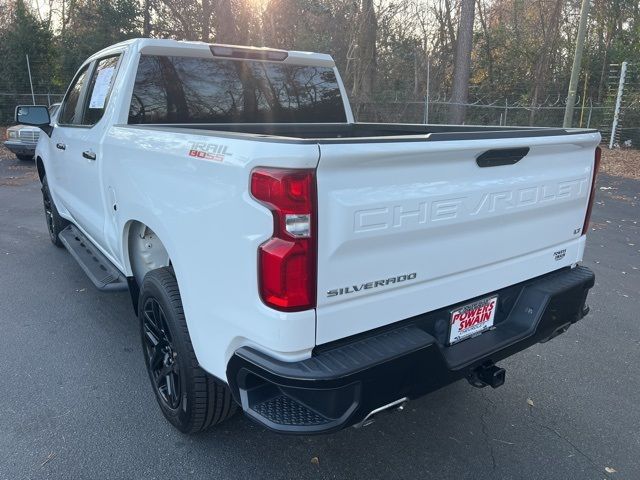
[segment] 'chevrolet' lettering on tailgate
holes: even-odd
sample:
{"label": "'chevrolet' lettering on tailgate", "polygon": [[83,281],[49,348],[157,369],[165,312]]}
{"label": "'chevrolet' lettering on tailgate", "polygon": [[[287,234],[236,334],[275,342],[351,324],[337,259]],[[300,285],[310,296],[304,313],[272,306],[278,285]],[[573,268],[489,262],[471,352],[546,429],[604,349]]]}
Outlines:
{"label": "'chevrolet' lettering on tailgate", "polygon": [[430,200],[406,201],[399,204],[358,210],[354,214],[354,233],[360,233],[378,230],[393,229],[411,229],[431,223],[454,220],[465,216],[472,217],[497,214],[511,210],[545,204],[565,201],[586,196],[588,192],[588,176],[576,179],[564,181],[554,184],[548,184],[509,190],[496,191],[472,196],[459,196]]}

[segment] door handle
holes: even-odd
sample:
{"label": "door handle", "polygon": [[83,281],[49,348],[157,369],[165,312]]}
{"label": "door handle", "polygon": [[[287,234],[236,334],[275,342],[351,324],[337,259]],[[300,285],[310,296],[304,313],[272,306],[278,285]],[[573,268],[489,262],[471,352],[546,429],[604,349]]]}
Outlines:
{"label": "door handle", "polygon": [[476,162],[479,167],[490,167],[512,165],[518,162],[529,153],[529,147],[521,147],[519,148],[493,149],[484,152],[476,158]]}
{"label": "door handle", "polygon": [[63,143],[57,143],[56,146],[56,148],[62,150],[66,150],[66,145]]}
{"label": "door handle", "polygon": [[83,152],[82,151],[82,156],[86,159],[95,161],[96,159],[96,154],[91,150],[87,150]]}

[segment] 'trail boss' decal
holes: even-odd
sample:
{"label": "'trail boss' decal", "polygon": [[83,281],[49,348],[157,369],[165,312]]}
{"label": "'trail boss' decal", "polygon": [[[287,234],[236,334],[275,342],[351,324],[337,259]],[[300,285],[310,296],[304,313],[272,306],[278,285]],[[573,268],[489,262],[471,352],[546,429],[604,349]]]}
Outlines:
{"label": "'trail boss' decal", "polygon": [[218,161],[223,162],[226,156],[231,156],[232,154],[227,152],[227,146],[225,145],[202,142],[194,142],[191,146],[188,154],[189,156],[208,160]]}
{"label": "'trail boss' decal", "polygon": [[417,273],[413,273],[389,278],[383,280],[379,280],[348,286],[341,288],[330,290],[327,293],[327,297],[332,297],[359,292],[363,290],[367,290],[375,288],[384,287],[390,285],[407,281],[413,280],[417,277]]}

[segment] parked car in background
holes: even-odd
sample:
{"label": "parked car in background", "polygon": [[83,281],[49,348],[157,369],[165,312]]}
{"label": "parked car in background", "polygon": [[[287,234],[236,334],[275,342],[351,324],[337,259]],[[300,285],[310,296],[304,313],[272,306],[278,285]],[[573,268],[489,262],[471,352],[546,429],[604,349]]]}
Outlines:
{"label": "parked car in background", "polygon": [[6,141],[4,142],[4,146],[16,155],[19,160],[33,160],[36,146],[40,133],[40,129],[29,126],[21,125],[17,125],[6,129]]}
{"label": "parked car in background", "polygon": [[[18,125],[7,128],[6,133],[6,140],[3,145],[17,156],[17,158],[24,161],[33,160],[37,143],[41,132],[40,128],[26,125]],[[49,114],[53,122],[61,103],[54,103],[49,108]]]}

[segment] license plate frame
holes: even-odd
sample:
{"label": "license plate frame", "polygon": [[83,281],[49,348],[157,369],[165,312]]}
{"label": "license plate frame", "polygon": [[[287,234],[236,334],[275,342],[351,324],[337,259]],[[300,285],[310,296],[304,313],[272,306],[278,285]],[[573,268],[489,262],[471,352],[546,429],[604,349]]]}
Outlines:
{"label": "license plate frame", "polygon": [[470,338],[476,337],[486,331],[494,328],[495,315],[498,303],[498,295],[493,295],[468,303],[450,311],[450,319],[448,339],[448,345],[453,345]]}

